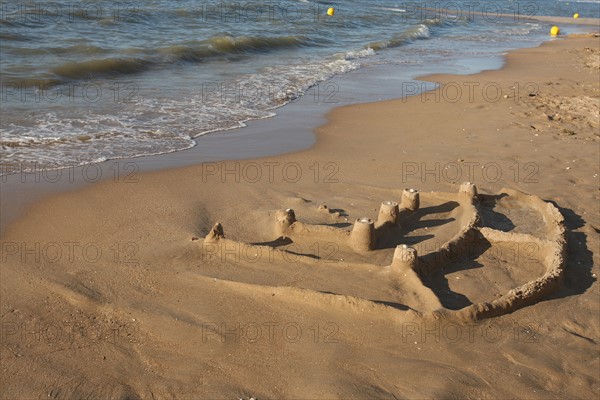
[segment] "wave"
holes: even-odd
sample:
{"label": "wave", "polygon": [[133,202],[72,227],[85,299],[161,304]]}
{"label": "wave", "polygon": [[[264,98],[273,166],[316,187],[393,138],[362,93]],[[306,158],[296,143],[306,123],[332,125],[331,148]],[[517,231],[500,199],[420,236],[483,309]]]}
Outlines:
{"label": "wave", "polygon": [[45,89],[62,84],[62,80],[56,78],[43,75],[35,77],[12,77],[8,74],[3,74],[1,82],[2,87],[6,90],[4,99],[24,95],[19,92],[12,92],[24,87],[28,89],[36,88]]}
{"label": "wave", "polygon": [[402,8],[392,7],[380,7],[381,10],[397,12],[404,13],[406,12],[406,9]]}
{"label": "wave", "polygon": [[342,54],[340,58],[346,60],[351,60],[363,58],[375,55],[375,53],[374,49],[370,48],[364,48],[359,50],[353,51],[349,51],[345,53]]}
{"label": "wave", "polygon": [[24,35],[10,33],[0,32],[0,41],[30,41],[32,38]]}
{"label": "wave", "polygon": [[305,37],[299,36],[264,37],[248,37],[244,36],[240,37],[223,36],[219,36],[209,39],[209,45],[214,49],[220,52],[229,53],[247,52],[250,51],[256,52],[284,48],[289,48],[307,46],[311,44]]}
{"label": "wave", "polygon": [[148,70],[154,62],[145,59],[135,58],[113,58],[109,59],[92,60],[81,62],[70,62],[56,67],[51,70],[55,75],[65,78],[72,79],[87,79],[91,77],[102,76],[114,76],[126,74],[132,74],[142,72]]}
{"label": "wave", "polygon": [[[159,64],[167,64],[179,62],[201,62],[211,58],[237,54],[265,53],[281,49],[307,46],[320,45],[320,43],[302,36],[259,37],[249,36],[236,37],[225,35],[213,37],[207,40],[180,45],[175,45],[158,48],[146,49],[126,49],[121,53],[138,56],[118,57],[65,63],[51,69],[52,73],[59,77],[74,80],[103,76],[111,77],[144,72]],[[104,53],[104,49],[91,46],[76,46],[72,48],[56,48],[47,50],[55,52],[94,54]]]}
{"label": "wave", "polygon": [[68,141],[68,139],[59,137],[49,137],[43,138],[28,136],[21,136],[23,137],[14,138],[0,139],[0,147],[5,148],[32,147],[42,145],[51,145],[57,143],[64,143]]}
{"label": "wave", "polygon": [[[158,53],[164,56],[170,61],[191,61],[195,62],[202,61],[208,58],[219,56],[225,56],[229,54],[238,54],[265,53],[280,49],[303,47],[318,45],[321,43],[301,36],[260,37],[246,36],[236,37],[228,35],[216,36],[204,41],[189,42],[185,44],[168,46],[149,51],[143,49],[142,53]],[[140,50],[127,50],[130,52],[135,52]]]}
{"label": "wave", "polygon": [[384,41],[372,42],[367,45],[366,48],[370,48],[376,51],[381,50],[387,48],[395,48],[419,39],[428,39],[431,35],[429,26],[423,23],[421,23],[400,33],[393,36],[389,39]]}
{"label": "wave", "polygon": [[75,46],[61,47],[52,47],[46,48],[42,47],[34,48],[29,47],[11,48],[11,53],[17,55],[43,55],[47,54],[66,55],[75,54],[79,55],[81,54],[85,55],[106,54],[111,52],[113,50],[91,45],[73,45]]}
{"label": "wave", "polygon": [[[99,160],[125,158],[173,152],[192,147],[196,144],[193,138],[212,132],[240,128],[248,121],[276,116],[274,110],[300,97],[316,84],[334,76],[359,68],[360,64],[356,59],[371,56],[374,50],[364,50],[342,53],[310,63],[262,67],[258,73],[239,76],[235,80],[221,83],[219,96],[206,96],[192,89],[183,96],[152,96],[141,98],[126,107],[119,106],[113,113],[102,107],[92,109],[82,114],[64,107],[36,115],[33,130],[30,121],[15,113],[10,120],[3,121],[4,125],[0,147],[4,160],[46,165],[66,166],[93,163]],[[324,86],[323,96],[334,96],[330,86]],[[247,94],[241,96],[238,88],[249,88]],[[252,88],[260,88],[255,94]]]}

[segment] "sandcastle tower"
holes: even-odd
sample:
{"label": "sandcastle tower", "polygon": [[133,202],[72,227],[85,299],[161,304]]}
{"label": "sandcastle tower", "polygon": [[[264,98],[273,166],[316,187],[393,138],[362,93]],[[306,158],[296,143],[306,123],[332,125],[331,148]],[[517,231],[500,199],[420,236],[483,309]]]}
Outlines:
{"label": "sandcastle tower", "polygon": [[374,223],[372,219],[365,217],[363,217],[356,220],[355,224],[351,233],[350,238],[352,246],[356,251],[363,252],[373,250],[375,243],[375,234]]}
{"label": "sandcastle tower", "polygon": [[420,201],[419,194],[418,190],[414,189],[404,189],[401,200],[400,208],[405,209],[412,211],[415,211],[419,209]]}
{"label": "sandcastle tower", "polygon": [[381,204],[377,220],[377,225],[379,226],[383,225],[387,223],[392,224],[398,224],[399,210],[398,203],[393,201],[385,201]]}
{"label": "sandcastle tower", "polygon": [[459,189],[459,193],[463,193],[468,195],[472,200],[476,200],[478,194],[476,185],[470,182],[465,182],[461,184]]}
{"label": "sandcastle tower", "polygon": [[398,245],[395,249],[393,258],[391,268],[393,272],[400,272],[404,270],[414,270],[417,266],[417,261],[418,261],[416,248],[415,249],[404,244],[402,245]]}
{"label": "sandcastle tower", "polygon": [[222,238],[224,238],[224,231],[222,226],[218,221],[211,229],[210,231],[206,236],[204,240],[206,242],[215,242]]}
{"label": "sandcastle tower", "polygon": [[293,209],[288,209],[282,210],[278,210],[276,213],[276,233],[281,236],[286,236],[286,234],[291,225],[296,221],[295,213]]}

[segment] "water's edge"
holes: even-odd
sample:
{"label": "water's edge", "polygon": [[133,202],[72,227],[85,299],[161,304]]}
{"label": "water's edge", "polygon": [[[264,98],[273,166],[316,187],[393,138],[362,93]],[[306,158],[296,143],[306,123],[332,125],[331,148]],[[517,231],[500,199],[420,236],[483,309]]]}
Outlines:
{"label": "water's edge", "polygon": [[[33,205],[47,196],[84,188],[90,185],[108,180],[123,184],[136,184],[139,180],[139,174],[227,160],[253,159],[278,156],[308,149],[317,142],[314,130],[325,123],[327,113],[335,107],[352,104],[369,103],[401,98],[407,95],[418,95],[421,91],[435,89],[435,83],[416,81],[414,77],[435,74],[476,74],[486,70],[500,70],[505,64],[505,52],[492,58],[480,59],[476,58],[464,59],[454,65],[430,65],[420,69],[418,73],[412,72],[410,76],[398,74],[398,65],[382,65],[362,68],[343,75],[339,75],[319,84],[309,91],[296,102],[288,104],[278,109],[277,115],[267,119],[250,121],[243,128],[218,132],[196,138],[197,146],[176,152],[130,158],[118,159],[68,168],[18,173],[0,176],[0,237],[4,234],[9,225]],[[321,95],[319,89],[327,85],[337,90],[335,97]],[[410,84],[410,91],[405,90]]]}

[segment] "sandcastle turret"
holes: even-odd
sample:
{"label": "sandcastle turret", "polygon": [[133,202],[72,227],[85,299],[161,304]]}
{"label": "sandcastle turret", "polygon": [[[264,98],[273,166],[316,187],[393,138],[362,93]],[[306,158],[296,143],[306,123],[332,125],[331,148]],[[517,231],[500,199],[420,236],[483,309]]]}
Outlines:
{"label": "sandcastle turret", "polygon": [[398,245],[395,249],[393,258],[391,266],[392,271],[398,272],[404,270],[411,269],[415,269],[417,265],[417,250],[404,244],[402,245]]}
{"label": "sandcastle turret", "polygon": [[350,236],[352,247],[357,251],[369,251],[374,248],[375,240],[375,236],[374,223],[372,219],[365,217],[356,220],[352,231]]}
{"label": "sandcastle turret", "polygon": [[206,242],[215,242],[222,238],[224,238],[224,231],[222,226],[218,221],[211,229],[209,233],[206,236],[204,240]]}
{"label": "sandcastle turret", "polygon": [[420,201],[419,194],[418,190],[414,189],[404,189],[401,200],[400,208],[405,209],[412,211],[415,211],[419,209]]}
{"label": "sandcastle turret", "polygon": [[280,235],[285,236],[285,234],[288,230],[291,225],[296,221],[295,213],[293,209],[289,209],[282,210],[278,210],[276,213],[276,233]]}
{"label": "sandcastle turret", "polygon": [[468,195],[472,200],[476,199],[478,194],[476,185],[470,182],[465,182],[461,184],[459,189],[459,193],[464,193]]}
{"label": "sandcastle turret", "polygon": [[387,223],[395,224],[398,222],[399,210],[398,203],[393,201],[384,201],[381,205],[378,216],[377,221],[377,225],[381,226]]}

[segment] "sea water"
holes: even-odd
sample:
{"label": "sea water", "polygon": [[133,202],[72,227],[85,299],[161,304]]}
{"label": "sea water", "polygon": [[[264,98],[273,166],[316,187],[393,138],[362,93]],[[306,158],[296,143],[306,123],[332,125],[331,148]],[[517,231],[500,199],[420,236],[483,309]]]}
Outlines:
{"label": "sea water", "polygon": [[[551,24],[532,20],[535,15],[599,17],[599,1],[571,2],[543,0],[525,1],[436,1],[350,0],[325,2],[305,0],[259,1],[167,1],[163,0],[125,1],[33,1],[1,2],[0,35],[1,112],[0,129],[0,173],[27,169],[27,165],[58,167],[81,165],[107,160],[173,152],[193,147],[198,136],[243,127],[246,121],[274,117],[279,107],[294,101],[318,84],[323,102],[336,93],[325,84],[330,77],[385,63],[400,69],[421,64],[429,70],[457,58],[489,58],[514,48],[537,45],[547,38]],[[329,7],[336,9],[333,16],[326,15]]]}

